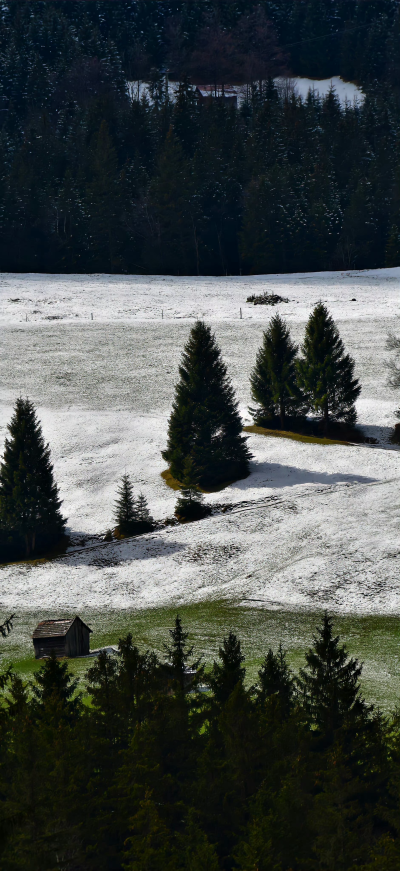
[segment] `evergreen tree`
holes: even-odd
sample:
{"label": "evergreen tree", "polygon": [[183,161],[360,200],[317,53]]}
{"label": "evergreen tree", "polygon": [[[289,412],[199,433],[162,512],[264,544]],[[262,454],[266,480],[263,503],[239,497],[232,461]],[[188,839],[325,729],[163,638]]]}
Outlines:
{"label": "evergreen tree", "polygon": [[62,710],[62,715],[68,718],[76,716],[79,712],[81,701],[81,694],[75,694],[79,683],[79,679],[74,679],[68,669],[68,663],[59,661],[53,652],[34,676],[32,690],[35,703],[34,708],[37,714],[42,715],[49,704],[55,705]]}
{"label": "evergreen tree", "polygon": [[196,822],[196,817],[195,813],[192,809],[189,813],[185,831],[181,838],[180,848],[184,857],[184,863],[183,867],[184,871],[219,871],[219,865],[216,850],[209,842],[207,837]]}
{"label": "evergreen tree", "polygon": [[120,240],[117,235],[121,233],[119,215],[121,208],[120,181],[116,154],[112,142],[107,122],[102,120],[97,134],[93,138],[93,148],[90,156],[91,178],[86,190],[86,209],[88,216],[87,246],[89,255],[89,263],[92,271],[98,271],[102,265],[109,271],[120,269]]}
{"label": "evergreen tree", "polygon": [[242,424],[234,394],[221,354],[210,328],[199,320],[192,329],[179,369],[180,380],[177,386],[169,427],[167,448],[163,453],[163,457],[170,465],[172,475],[181,482],[185,472],[185,463],[190,456],[200,485],[205,488],[247,476],[250,456],[245,439],[241,434]]}
{"label": "evergreen tree", "polygon": [[151,232],[145,254],[145,261],[154,273],[173,272],[177,274],[198,273],[198,258],[196,228],[196,213],[192,174],[180,142],[171,127],[166,137],[158,164],[158,173],[150,184],[149,201],[155,219],[150,226]]}
{"label": "evergreen tree", "polygon": [[306,654],[306,667],[300,670],[299,685],[305,708],[313,722],[324,736],[331,736],[348,721],[365,717],[369,710],[361,696],[359,680],[362,672],[362,667],[356,659],[349,658],[346,647],[339,645],[339,636],[333,636],[333,619],[325,614],[321,628],[317,626],[317,633],[313,639],[313,646]]}
{"label": "evergreen tree", "polygon": [[[190,687],[192,689],[203,675],[203,669],[199,670],[200,660],[195,661],[189,666],[189,661],[192,656],[194,648],[193,646],[188,647],[187,641],[190,634],[183,631],[181,618],[177,615],[175,621],[175,625],[173,629],[168,631],[171,638],[170,645],[164,645],[166,663],[164,670],[168,676],[178,688],[179,692],[183,693]],[[197,673],[192,675],[190,680],[187,679],[187,673],[188,667],[192,671]]]}
{"label": "evergreen tree", "polygon": [[138,520],[137,507],[133,493],[133,487],[129,475],[123,474],[117,494],[117,498],[115,508],[115,520],[119,533],[124,536],[135,535]]}
{"label": "evergreen tree", "polygon": [[400,230],[398,224],[393,224],[391,228],[386,248],[386,254],[385,265],[389,267],[397,267],[400,263]]}
{"label": "evergreen tree", "polygon": [[307,325],[302,351],[303,357],[297,362],[299,383],[313,408],[322,412],[325,428],[327,432],[330,419],[343,420],[349,424],[354,424],[356,420],[355,403],[361,392],[361,387],[354,375],[355,362],[344,350],[344,346],[336,326],[325,305],[320,301],[310,316]]}
{"label": "evergreen tree", "polygon": [[295,693],[295,682],[286,660],[286,654],[280,643],[277,655],[270,648],[258,673],[259,681],[259,686],[257,689],[258,700],[263,702],[272,696],[277,696],[280,702],[282,711],[286,716],[289,713],[293,705]]}
{"label": "evergreen tree", "polygon": [[281,428],[285,429],[287,416],[294,416],[300,409],[301,397],[297,384],[296,368],[295,363],[298,349],[291,340],[289,329],[278,313],[272,318],[268,330],[264,332],[263,344],[257,354],[256,365],[250,378],[252,397],[261,406],[255,413],[255,421],[261,425],[270,419],[279,416]]}
{"label": "evergreen tree", "polygon": [[181,494],[177,501],[175,512],[176,516],[179,520],[195,520],[200,519],[210,513],[210,509],[203,504],[203,497],[198,488],[198,477],[195,472],[192,458],[188,457],[185,462],[184,472],[181,489]]}
{"label": "evergreen tree", "polygon": [[147,527],[142,531],[150,531],[154,525],[154,521],[151,515],[148,507],[147,500],[143,493],[140,493],[136,501],[136,514],[138,523],[142,525],[142,527]]}
{"label": "evergreen tree", "polygon": [[177,871],[179,858],[173,845],[171,833],[161,817],[161,809],[151,797],[151,792],[147,791],[144,801],[140,802],[138,812],[130,819],[130,827],[131,833],[125,844],[126,850],[123,855],[124,862],[123,867],[126,871]]}
{"label": "evergreen tree", "polygon": [[241,648],[241,642],[231,630],[228,637],[224,638],[223,643],[218,652],[220,662],[214,661],[213,667],[208,681],[216,701],[220,705],[225,704],[239,682],[243,684],[246,671],[242,664],[246,660]]}
{"label": "evergreen tree", "polygon": [[151,694],[157,690],[159,683],[157,673],[159,664],[156,655],[148,651],[142,654],[132,642],[132,636],[130,632],[126,637],[119,640],[118,649],[120,656],[120,665],[117,675],[118,708],[128,731],[131,726],[143,721],[150,707]]}
{"label": "evergreen tree", "polygon": [[34,406],[30,400],[19,398],[16,403],[14,414],[8,427],[10,438],[6,438],[3,459],[0,469],[0,524],[19,540],[24,541],[27,557],[41,547],[49,546],[59,539],[63,533],[66,522],[60,513],[61,503],[57,486],[54,479],[49,446],[45,444]]}

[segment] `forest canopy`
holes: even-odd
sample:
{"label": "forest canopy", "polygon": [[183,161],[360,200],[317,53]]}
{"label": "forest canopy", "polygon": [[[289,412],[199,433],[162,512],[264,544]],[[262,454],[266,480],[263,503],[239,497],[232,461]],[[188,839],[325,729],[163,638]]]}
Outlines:
{"label": "forest canopy", "polygon": [[[140,0],[45,2],[0,2],[0,269],[8,271],[227,274],[396,266],[400,261],[400,172],[399,168],[400,4],[395,0],[269,0],[259,3],[248,0],[192,0],[171,2]],[[324,100],[312,93],[306,101],[273,85],[281,74],[325,77],[336,75],[360,83],[366,96],[363,106],[342,105],[332,92]],[[219,99],[199,103],[192,85],[203,82],[220,87],[239,81],[247,83],[247,98],[236,108]],[[176,101],[171,101],[166,84],[167,77],[182,82]],[[149,82],[149,99],[126,84],[137,80]]]}
{"label": "forest canopy", "polygon": [[266,649],[254,686],[249,686],[244,649],[233,631],[226,632],[213,663],[202,664],[178,615],[160,659],[154,652],[138,650],[130,634],[119,642],[117,656],[101,652],[87,672],[85,685],[73,677],[66,660],[45,659],[29,683],[9,669],[0,682],[0,857],[1,867],[18,871],[66,869],[73,871],[266,871],[367,871],[399,868],[399,784],[400,736],[398,712],[388,719],[364,700],[361,687],[362,665],[351,656],[335,632],[332,617],[325,615],[315,633],[298,674],[292,672],[284,649]]}

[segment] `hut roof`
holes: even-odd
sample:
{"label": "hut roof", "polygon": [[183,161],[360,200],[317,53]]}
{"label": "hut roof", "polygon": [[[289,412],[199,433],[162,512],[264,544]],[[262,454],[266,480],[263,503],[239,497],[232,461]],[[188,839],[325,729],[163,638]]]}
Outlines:
{"label": "hut roof", "polygon": [[80,621],[91,634],[92,630],[78,616],[73,618],[63,618],[55,620],[48,620],[40,622],[33,633],[33,638],[54,637],[64,637],[76,619],[80,620]]}

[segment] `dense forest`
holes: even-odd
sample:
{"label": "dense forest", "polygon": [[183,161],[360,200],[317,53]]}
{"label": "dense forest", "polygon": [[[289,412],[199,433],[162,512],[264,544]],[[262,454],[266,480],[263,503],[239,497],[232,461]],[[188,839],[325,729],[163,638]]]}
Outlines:
{"label": "dense forest", "polygon": [[245,656],[239,640],[231,631],[222,641],[217,659],[204,671],[177,616],[162,658],[136,648],[130,635],[120,641],[118,656],[101,653],[89,669],[83,686],[73,679],[66,662],[51,657],[43,663],[30,683],[9,671],[2,674],[0,692],[0,866],[8,871],[175,871],[351,871],[396,871],[400,862],[400,733],[398,713],[389,719],[366,703],[360,690],[361,664],[350,656],[334,632],[332,618],[324,616],[298,675],[291,673],[284,650],[267,650],[254,687],[246,679]]}
{"label": "dense forest", "polygon": [[[8,271],[169,273],[180,274],[228,274],[372,267],[400,264],[400,172],[399,149],[400,107],[400,5],[398,0],[242,0],[117,0],[106,2],[26,2],[0,2],[0,269]],[[274,77],[284,74],[324,77],[339,74],[362,85],[367,97],[362,107],[342,106],[332,93],[323,101],[312,94],[306,102],[275,87]],[[212,83],[218,88],[235,81],[247,84],[247,98],[237,109],[218,98],[199,105],[191,83]],[[152,99],[134,99],[128,94],[127,81],[149,80]],[[182,82],[177,100],[171,102],[166,85],[167,76]]]}

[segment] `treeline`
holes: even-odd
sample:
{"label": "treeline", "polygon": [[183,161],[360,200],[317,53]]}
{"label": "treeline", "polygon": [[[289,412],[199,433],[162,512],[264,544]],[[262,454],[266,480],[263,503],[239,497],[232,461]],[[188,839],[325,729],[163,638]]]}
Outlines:
{"label": "treeline", "polygon": [[[400,109],[395,67],[399,54],[391,49],[399,24],[398,3],[314,3],[88,3],[1,3],[0,53],[2,66],[0,126],[0,269],[8,271],[168,273],[179,274],[234,274],[390,266],[400,263],[399,125]],[[348,27],[348,64],[363,56],[366,71],[348,71],[366,83],[367,97],[363,107],[342,107],[332,93],[323,101],[314,96],[305,102],[277,91],[271,77],[284,68],[314,76],[313,57],[330,58],[324,40],[315,37],[327,20],[330,28]],[[248,83],[248,98],[238,111],[219,100],[200,106],[186,77],[198,75],[222,86],[235,68]],[[170,103],[161,66],[172,57],[182,80],[177,102]],[[150,77],[152,101],[128,99],[126,79]],[[311,66],[289,54],[287,46],[295,33],[297,42],[309,34],[309,42],[303,44]],[[214,51],[211,33],[217,33],[220,52]],[[334,60],[330,73],[345,72]]]}
{"label": "treeline", "polygon": [[[0,196],[0,264],[5,271],[169,273],[176,274],[222,274],[282,272],[396,265],[400,262],[399,109],[397,98],[377,85],[361,108],[341,107],[332,93],[323,102],[314,96],[305,103],[294,97],[280,97],[271,82],[260,92],[255,87],[251,100],[238,111],[217,101],[207,106],[199,106],[189,85],[182,84],[176,105],[169,103],[162,87],[154,105],[134,100],[133,105],[110,84],[99,85],[99,94],[86,100],[84,70],[79,95],[54,114],[37,114],[22,136],[10,111],[6,114],[0,142],[2,174]],[[102,75],[100,63],[94,75]]]}
{"label": "treeline", "polygon": [[0,863],[8,871],[59,869],[63,871],[223,871],[318,871],[397,870],[400,859],[400,735],[398,715],[387,718],[364,701],[360,688],[361,664],[350,656],[335,635],[331,618],[325,615],[298,675],[292,674],[283,648],[267,650],[255,686],[248,686],[241,642],[231,631],[222,641],[216,661],[207,670],[195,657],[178,616],[161,660],[152,652],[140,652],[129,635],[119,642],[119,656],[99,655],[86,675],[86,699],[64,660],[47,659],[29,683],[9,670],[1,679],[0,735]]}

